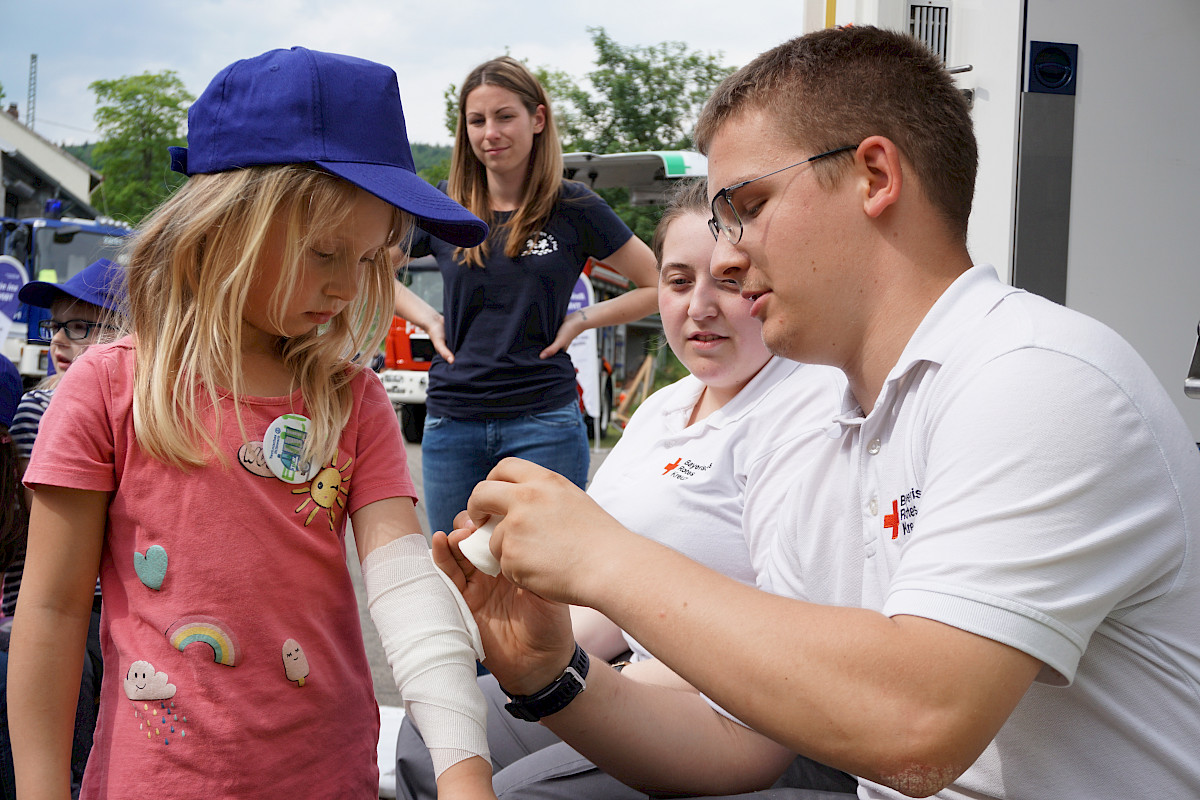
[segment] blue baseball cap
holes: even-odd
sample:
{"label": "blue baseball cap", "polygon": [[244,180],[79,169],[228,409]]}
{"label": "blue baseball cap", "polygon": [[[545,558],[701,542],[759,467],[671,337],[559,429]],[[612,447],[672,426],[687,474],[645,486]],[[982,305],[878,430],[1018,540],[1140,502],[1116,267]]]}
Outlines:
{"label": "blue baseball cap", "polygon": [[11,360],[0,354],[0,425],[10,428],[18,405],[23,393],[23,382],[18,370]]}
{"label": "blue baseball cap", "polygon": [[312,163],[414,216],[417,225],[436,237],[457,246],[474,247],[487,238],[487,225],[416,174],[407,135],[396,73],[387,66],[358,58],[293,47],[238,61],[222,70],[188,110],[188,147],[170,147],[172,170],[191,176],[262,165]]}
{"label": "blue baseball cap", "polygon": [[61,284],[44,281],[32,281],[24,285],[18,292],[18,298],[24,303],[43,308],[51,308],[55,301],[65,296],[111,310],[118,310],[125,297],[124,267],[107,259],[99,259]]}

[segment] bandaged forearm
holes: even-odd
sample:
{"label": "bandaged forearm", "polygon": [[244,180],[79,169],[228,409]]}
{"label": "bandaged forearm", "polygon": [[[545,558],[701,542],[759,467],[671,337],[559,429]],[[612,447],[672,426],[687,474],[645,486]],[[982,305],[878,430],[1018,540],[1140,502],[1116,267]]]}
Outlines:
{"label": "bandaged forearm", "polygon": [[486,703],[476,681],[476,659],[483,657],[476,626],[457,589],[433,563],[427,542],[421,533],[404,536],[372,551],[363,562],[362,569],[370,613],[379,634],[407,713],[420,731],[430,751],[437,776],[457,762],[476,755],[489,760],[486,729]]}

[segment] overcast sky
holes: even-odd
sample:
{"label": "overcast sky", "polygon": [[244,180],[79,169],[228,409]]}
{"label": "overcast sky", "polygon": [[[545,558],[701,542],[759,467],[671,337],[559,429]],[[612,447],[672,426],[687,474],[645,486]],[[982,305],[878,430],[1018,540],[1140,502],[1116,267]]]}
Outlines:
{"label": "overcast sky", "polygon": [[87,87],[92,81],[174,69],[194,96],[200,94],[216,72],[231,62],[279,47],[302,46],[358,56],[387,64],[397,71],[411,141],[443,144],[452,142],[444,127],[442,93],[449,84],[459,82],[474,65],[507,51],[532,65],[558,68],[580,78],[593,67],[594,51],[586,28],[601,25],[621,45],[644,45],[681,40],[692,50],[723,54],[723,63],[738,67],[758,53],[804,31],[804,0],[753,0],[741,4],[712,0],[529,0],[501,3],[473,0],[365,0],[125,0],[121,2],[36,2],[32,0],[0,0],[4,42],[0,52],[0,80],[5,92],[4,106],[16,102],[23,120],[27,118],[30,54],[38,54],[35,131],[55,143],[94,141],[95,96]]}

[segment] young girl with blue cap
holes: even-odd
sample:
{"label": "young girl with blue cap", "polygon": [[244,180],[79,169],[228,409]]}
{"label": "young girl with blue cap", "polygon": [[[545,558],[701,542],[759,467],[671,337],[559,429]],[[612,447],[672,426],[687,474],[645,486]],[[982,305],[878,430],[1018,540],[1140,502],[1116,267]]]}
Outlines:
{"label": "young girl with blue cap", "polygon": [[66,797],[71,719],[93,583],[98,570],[105,597],[101,636],[106,664],[97,732],[80,797],[378,797],[376,747],[379,721],[345,554],[347,515],[353,526],[371,610],[409,714],[433,734],[439,785],[448,797],[492,797],[482,699],[474,683],[479,640],[457,594],[428,557],[395,414],[378,379],[364,366],[388,329],[392,301],[390,247],[407,239],[413,226],[468,248],[485,237],[487,225],[415,175],[394,71],[384,65],[295,47],[237,62],[221,71],[189,111],[189,147],[172,149],[172,168],[192,177],[145,222],[133,245],[128,270],[128,337],[94,349],[65,376],[48,411],[24,480],[35,489],[24,582],[14,622],[10,685],[18,786],[23,797]]}

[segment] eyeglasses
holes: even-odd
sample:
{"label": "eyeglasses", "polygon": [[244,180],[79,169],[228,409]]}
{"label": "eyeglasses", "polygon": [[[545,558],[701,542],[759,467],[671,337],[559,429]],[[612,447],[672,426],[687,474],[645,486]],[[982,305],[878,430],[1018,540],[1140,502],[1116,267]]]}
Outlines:
{"label": "eyeglasses", "polygon": [[38,323],[38,332],[43,340],[49,341],[60,331],[65,331],[67,338],[74,341],[84,340],[92,337],[96,329],[111,330],[112,326],[102,322],[79,319],[74,319],[63,322],[52,320],[43,320]]}
{"label": "eyeglasses", "polygon": [[788,166],[757,177],[721,189],[714,197],[712,203],[712,217],[707,224],[715,240],[721,233],[733,244],[739,243],[743,232],[743,223],[732,203],[731,196],[733,192],[749,184],[811,162],[850,150],[856,149],[858,145],[848,145],[825,152]]}

